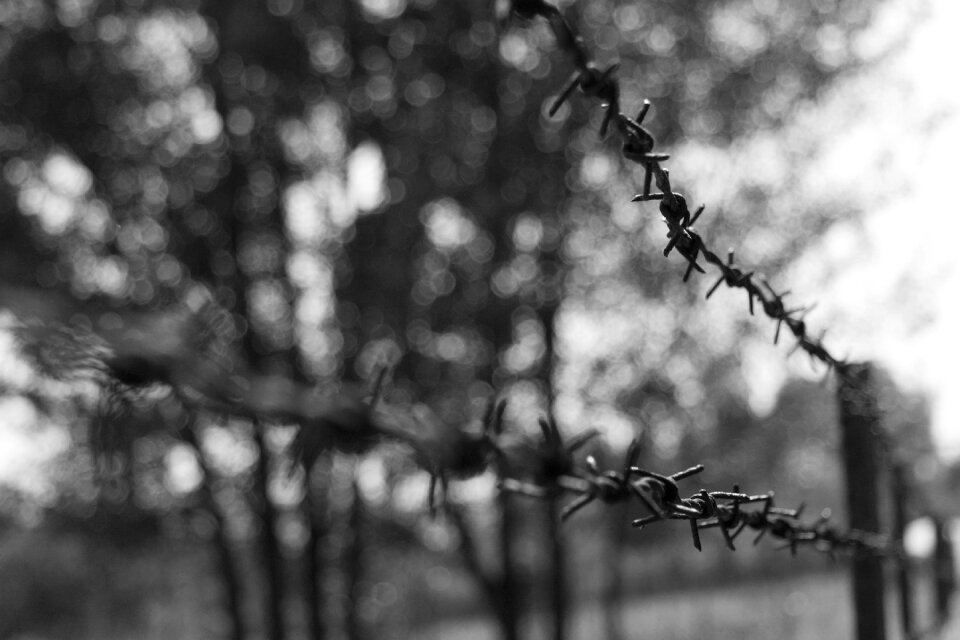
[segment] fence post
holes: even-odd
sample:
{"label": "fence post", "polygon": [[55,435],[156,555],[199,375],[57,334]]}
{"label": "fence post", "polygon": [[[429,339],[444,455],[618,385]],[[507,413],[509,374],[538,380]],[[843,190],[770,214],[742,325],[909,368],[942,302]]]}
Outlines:
{"label": "fence post", "polygon": [[[847,485],[847,503],[851,529],[877,533],[880,528],[878,476],[880,468],[877,441],[879,426],[879,410],[873,382],[875,376],[869,363],[841,365],[840,369],[838,396],[842,437],[842,453]],[[858,553],[852,560],[852,576],[856,634],[856,640],[882,640],[886,638],[885,623],[883,567],[881,557]]]}
{"label": "fence post", "polygon": [[934,555],[934,560],[937,626],[944,625],[950,614],[951,600],[956,587],[956,576],[954,560],[953,546],[948,523],[939,517],[933,517],[936,528],[936,543]]}
{"label": "fence post", "polygon": [[[894,464],[891,470],[891,475],[893,499],[894,535],[896,540],[903,542],[907,525],[907,507],[910,491],[902,464]],[[904,551],[898,561],[898,582],[902,629],[906,638],[912,637],[913,631],[913,619],[912,590],[910,570],[910,559]]]}

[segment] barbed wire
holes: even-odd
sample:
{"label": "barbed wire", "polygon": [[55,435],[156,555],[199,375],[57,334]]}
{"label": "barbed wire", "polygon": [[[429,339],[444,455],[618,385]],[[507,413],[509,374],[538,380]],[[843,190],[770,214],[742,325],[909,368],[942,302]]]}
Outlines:
{"label": "barbed wire", "polygon": [[840,552],[863,553],[892,558],[903,558],[903,552],[899,543],[883,535],[852,529],[844,530],[830,524],[830,510],[824,510],[814,522],[802,522],[803,506],[791,509],[775,506],[774,493],[744,494],[736,484],[730,491],[700,489],[686,498],[681,496],[678,482],[701,473],[705,467],[700,464],[668,475],[643,469],[637,465],[641,450],[638,439],[634,439],[627,448],[622,467],[617,470],[601,470],[595,458],[588,454],[581,464],[576,453],[600,434],[595,430],[586,430],[566,440],[554,422],[546,418],[539,419],[540,438],[534,441],[506,432],[504,425],[506,400],[490,401],[478,432],[453,427],[444,434],[417,435],[417,417],[400,416],[397,409],[383,408],[396,424],[405,424],[408,430],[403,440],[414,448],[432,476],[427,498],[430,514],[436,513],[435,488],[440,482],[445,502],[447,479],[474,477],[491,470],[496,474],[500,490],[537,499],[567,501],[559,513],[563,522],[593,502],[612,505],[637,501],[649,513],[633,520],[633,526],[640,529],[658,522],[685,520],[689,523],[693,544],[698,550],[702,549],[700,531],[715,528],[720,530],[727,548],[735,551],[734,540],[748,529],[755,531],[754,544],[768,534],[795,553],[801,545],[834,555]]}
{"label": "barbed wire", "polygon": [[[546,418],[539,419],[540,439],[534,442],[504,431],[505,400],[490,402],[476,434],[468,428],[428,425],[426,417],[409,408],[392,405],[383,399],[387,369],[379,370],[367,395],[352,387],[341,395],[317,395],[315,390],[278,384],[276,380],[255,378],[239,385],[245,388],[262,387],[257,393],[225,398],[212,387],[175,376],[130,376],[111,367],[113,352],[108,349],[96,349],[82,363],[107,376],[103,386],[104,396],[138,394],[144,385],[167,385],[185,411],[244,417],[259,420],[295,421],[300,427],[287,452],[293,464],[309,471],[321,454],[332,449],[361,455],[386,440],[408,444],[431,477],[427,500],[430,514],[436,514],[438,488],[445,506],[450,479],[466,479],[494,470],[501,490],[535,498],[569,500],[560,510],[563,522],[594,501],[610,506],[636,500],[650,513],[633,520],[638,530],[657,522],[688,520],[694,546],[701,550],[700,531],[719,528],[727,547],[734,550],[733,542],[746,528],[756,531],[755,543],[768,533],[795,552],[801,544],[831,553],[848,550],[892,557],[901,555],[900,546],[883,536],[855,530],[844,531],[829,525],[825,514],[812,524],[799,521],[803,508],[785,509],[774,505],[774,492],[756,495],[742,493],[736,484],[731,492],[702,489],[683,499],[677,482],[704,471],[702,464],[668,475],[637,467],[641,448],[637,440],[631,441],[620,470],[601,470],[592,455],[579,462],[576,453],[600,434],[591,428],[565,440],[555,422]],[[127,343],[131,354],[148,359],[156,353]],[[268,401],[263,398],[272,389],[281,397]],[[109,416],[128,403],[113,406]]]}
{"label": "barbed wire", "polygon": [[[901,545],[885,536],[853,529],[843,530],[829,524],[829,509],[811,524],[800,521],[804,506],[791,509],[775,506],[773,491],[760,494],[743,493],[737,484],[729,491],[700,489],[684,499],[677,482],[704,472],[705,466],[699,464],[668,475],[638,467],[641,448],[637,438],[628,445],[622,468],[602,471],[592,454],[579,461],[576,453],[600,435],[592,428],[566,439],[554,421],[542,417],[538,422],[540,437],[535,439],[505,430],[506,400],[490,401],[478,428],[446,426],[424,408],[418,411],[388,403],[384,398],[385,368],[379,371],[367,396],[354,389],[340,401],[297,414],[290,408],[268,413],[243,404],[242,399],[226,405],[220,397],[186,396],[174,387],[174,395],[186,411],[298,422],[299,429],[288,450],[292,464],[302,466],[307,473],[325,451],[336,450],[354,454],[365,454],[384,441],[400,442],[412,448],[420,466],[431,475],[427,496],[428,513],[437,515],[438,500],[448,515],[447,490],[450,479],[464,480],[492,471],[497,477],[499,490],[538,499],[568,500],[559,513],[564,522],[594,501],[608,506],[636,501],[648,512],[632,521],[638,530],[659,522],[687,520],[695,548],[702,550],[700,531],[718,528],[728,549],[735,550],[734,540],[747,529],[755,530],[754,544],[768,534],[795,553],[801,545],[832,554],[845,551],[888,557],[902,557]],[[123,383],[105,385],[106,393],[123,393]],[[310,396],[294,399],[298,408],[317,399]]]}
{"label": "barbed wire", "polygon": [[[795,554],[801,545],[834,555],[843,551],[895,558],[904,556],[900,544],[884,535],[853,529],[844,530],[830,524],[831,511],[826,508],[814,522],[801,522],[804,506],[791,509],[775,506],[773,491],[756,495],[741,492],[737,484],[729,491],[700,489],[686,498],[681,497],[678,481],[700,474],[706,468],[701,464],[667,475],[647,470],[636,465],[640,451],[639,441],[634,438],[627,450],[621,470],[600,470],[593,456],[587,456],[583,465],[573,462],[572,453],[593,436],[589,432],[580,435],[564,446],[557,433],[545,430],[540,462],[531,466],[540,470],[537,483],[509,477],[499,480],[502,490],[534,498],[544,499],[567,495],[573,498],[561,509],[561,519],[566,520],[595,500],[608,505],[637,500],[650,514],[632,520],[637,530],[659,522],[684,519],[689,523],[693,546],[702,551],[700,532],[707,529],[719,528],[727,548],[735,550],[734,540],[747,529],[755,530],[754,545],[767,534],[780,541]],[[745,505],[757,505],[757,509],[747,509]]]}
{"label": "barbed wire", "polygon": [[[665,258],[675,251],[689,263],[682,277],[686,283],[693,272],[706,273],[697,260],[702,259],[720,271],[720,277],[705,295],[709,299],[721,284],[746,291],[750,314],[754,314],[757,303],[767,316],[776,321],[774,344],[778,343],[783,325],[792,333],[797,342],[793,350],[803,350],[814,361],[819,361],[842,376],[846,375],[846,361],[833,355],[823,344],[824,332],[818,338],[810,335],[804,316],[812,307],[788,307],[785,301],[790,292],[777,292],[768,281],[736,265],[734,250],[728,251],[726,258],[709,248],[699,233],[692,228],[704,211],[706,205],[701,205],[691,214],[685,197],[671,187],[669,170],[660,164],[669,159],[669,154],[653,153],[656,142],[655,138],[642,124],[652,104],[645,99],[636,119],[620,112],[620,85],[615,73],[620,65],[612,64],[602,71],[593,60],[583,38],[558,9],[544,0],[511,0],[511,14],[517,18],[528,21],[538,17],[546,19],[553,32],[559,47],[572,56],[576,71],[548,108],[549,115],[553,116],[578,88],[585,97],[597,99],[605,109],[600,128],[600,137],[605,137],[613,121],[623,141],[621,151],[625,158],[644,167],[643,191],[632,198],[634,202],[659,201],[659,211],[667,225],[667,244],[663,251]],[[651,193],[652,183],[659,189],[659,193]]]}

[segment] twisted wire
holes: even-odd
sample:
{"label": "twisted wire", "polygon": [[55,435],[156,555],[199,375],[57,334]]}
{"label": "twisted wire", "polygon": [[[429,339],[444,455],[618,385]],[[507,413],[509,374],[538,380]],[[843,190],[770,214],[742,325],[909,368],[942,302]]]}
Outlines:
{"label": "twisted wire", "polygon": [[633,526],[639,530],[653,524],[676,520],[688,521],[694,548],[702,551],[701,530],[719,529],[727,549],[736,550],[734,542],[747,528],[756,532],[752,543],[757,544],[766,534],[779,541],[795,555],[800,546],[835,555],[842,552],[897,558],[904,557],[900,544],[884,535],[853,529],[842,529],[830,523],[830,511],[825,509],[815,521],[805,523],[801,518],[804,507],[784,508],[775,506],[773,491],[755,495],[741,492],[738,484],[730,491],[700,489],[686,498],[681,496],[678,482],[701,473],[705,467],[699,464],[669,475],[654,472],[636,466],[640,445],[635,439],[628,449],[622,470],[600,471],[594,459],[588,455],[585,465],[569,464],[559,467],[556,475],[551,477],[540,476],[538,483],[528,482],[515,478],[501,478],[500,485],[502,490],[540,499],[573,496],[560,513],[564,521],[595,500],[607,505],[637,500],[649,513],[633,520]]}
{"label": "twisted wire", "polygon": [[[598,100],[605,109],[600,128],[600,136],[605,137],[613,121],[622,140],[622,155],[627,159],[642,166],[645,172],[643,190],[633,198],[634,202],[659,201],[659,210],[668,228],[667,234],[668,242],[663,251],[665,257],[675,250],[688,264],[682,280],[687,281],[693,272],[706,273],[698,259],[710,264],[720,272],[720,277],[705,295],[709,299],[721,284],[746,291],[751,316],[758,304],[766,316],[776,321],[775,345],[778,341],[784,325],[797,341],[794,350],[803,350],[813,361],[819,361],[842,376],[847,376],[845,360],[834,356],[823,344],[823,334],[813,338],[802,315],[810,309],[803,307],[790,308],[784,301],[789,292],[778,292],[764,279],[736,265],[734,252],[730,250],[725,258],[710,248],[693,226],[705,209],[703,204],[691,215],[685,197],[671,188],[669,170],[661,165],[670,155],[653,152],[655,138],[642,124],[651,104],[645,99],[636,119],[620,112],[620,85],[615,73],[620,65],[614,63],[602,71],[594,62],[582,36],[558,9],[544,0],[512,0],[511,14],[525,21],[541,17],[550,25],[559,47],[569,53],[576,70],[547,110],[553,116],[577,89],[586,97]],[[651,193],[651,181],[660,189],[659,193]]]}

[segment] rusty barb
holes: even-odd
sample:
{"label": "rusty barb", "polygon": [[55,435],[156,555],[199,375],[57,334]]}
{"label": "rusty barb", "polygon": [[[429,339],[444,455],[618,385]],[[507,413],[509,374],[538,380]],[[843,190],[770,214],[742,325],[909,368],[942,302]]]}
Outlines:
{"label": "rusty barb", "polygon": [[[792,333],[797,342],[794,350],[802,350],[815,362],[820,362],[841,376],[846,376],[844,361],[831,354],[823,344],[823,336],[811,337],[802,316],[809,308],[788,309],[784,302],[785,293],[779,294],[765,281],[754,280],[754,272],[741,269],[734,264],[734,252],[730,249],[725,259],[707,247],[702,238],[692,227],[706,208],[701,204],[691,216],[685,197],[671,188],[668,170],[661,165],[670,156],[653,152],[655,138],[643,125],[643,120],[651,107],[647,99],[635,119],[620,112],[620,86],[615,74],[619,66],[616,62],[602,70],[593,60],[583,38],[564,16],[561,10],[544,0],[511,0],[511,15],[522,20],[545,19],[551,27],[559,47],[571,55],[575,68],[574,74],[552,103],[548,111],[552,117],[577,89],[585,96],[598,99],[605,111],[600,130],[601,137],[605,137],[613,121],[623,141],[622,156],[644,167],[643,190],[632,199],[636,202],[658,200],[660,212],[668,228],[665,257],[675,250],[689,263],[682,278],[686,282],[694,271],[704,273],[704,268],[697,262],[700,258],[720,271],[720,277],[705,296],[709,299],[721,284],[746,290],[751,316],[757,301],[765,314],[777,322],[774,343],[778,342],[783,325]],[[652,181],[661,192],[651,193]]]}

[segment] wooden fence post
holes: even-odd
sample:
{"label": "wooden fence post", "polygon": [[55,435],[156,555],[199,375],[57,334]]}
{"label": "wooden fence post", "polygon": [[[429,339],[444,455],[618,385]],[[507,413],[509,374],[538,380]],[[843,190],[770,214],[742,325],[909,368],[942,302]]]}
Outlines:
{"label": "wooden fence post", "polygon": [[934,560],[937,625],[943,625],[950,616],[951,600],[956,587],[956,574],[953,547],[948,523],[939,517],[935,517],[934,521],[936,528],[936,543],[934,555]]}
{"label": "wooden fence post", "polygon": [[[904,540],[908,517],[907,512],[907,505],[910,498],[910,487],[907,482],[905,469],[902,464],[895,464],[891,470],[891,482],[893,498],[894,538],[900,541]],[[901,624],[905,638],[912,638],[914,622],[912,598],[911,561],[904,551],[898,561],[898,585],[901,614]]]}
{"label": "wooden fence post", "polygon": [[[847,502],[851,528],[867,532],[880,532],[880,518],[878,478],[880,469],[878,445],[879,415],[872,366],[864,363],[843,365],[840,369],[838,396],[842,437],[842,453],[847,485]],[[885,624],[883,567],[881,558],[865,554],[858,554],[852,560],[852,576],[856,634],[856,640],[882,640],[886,638]]]}

